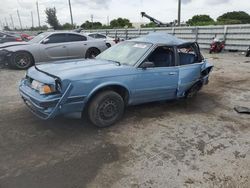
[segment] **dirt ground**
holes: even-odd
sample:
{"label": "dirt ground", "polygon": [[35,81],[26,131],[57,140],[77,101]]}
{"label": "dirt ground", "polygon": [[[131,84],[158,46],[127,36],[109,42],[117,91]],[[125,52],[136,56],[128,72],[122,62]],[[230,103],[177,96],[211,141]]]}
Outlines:
{"label": "dirt ground", "polygon": [[250,107],[250,60],[239,53],[225,53],[221,54],[204,54],[215,66],[208,86],[204,87],[197,97],[189,100],[181,100],[168,102],[152,103],[128,108],[123,119],[115,126],[104,129],[98,129],[79,119],[59,118],[48,121],[39,120],[30,113],[21,100],[18,93],[18,82],[24,76],[24,71],[0,69],[0,188],[81,188],[86,187],[119,188],[130,187],[134,188],[165,187],[171,188],[188,187],[199,187],[246,188],[250,187],[250,115],[237,113],[232,109],[237,105]]}

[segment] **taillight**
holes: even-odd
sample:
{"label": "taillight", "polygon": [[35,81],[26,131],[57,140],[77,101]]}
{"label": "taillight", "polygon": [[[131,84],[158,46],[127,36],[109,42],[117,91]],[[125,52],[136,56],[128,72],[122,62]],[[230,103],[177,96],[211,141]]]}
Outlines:
{"label": "taillight", "polygon": [[16,38],[16,42],[17,41],[19,42],[23,40],[20,38]]}

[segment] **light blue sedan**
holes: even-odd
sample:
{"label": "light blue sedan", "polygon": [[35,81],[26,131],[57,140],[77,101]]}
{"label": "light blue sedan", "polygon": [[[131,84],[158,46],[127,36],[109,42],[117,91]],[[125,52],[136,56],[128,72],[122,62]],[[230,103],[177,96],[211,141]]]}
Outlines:
{"label": "light blue sedan", "polygon": [[129,105],[133,105],[155,101],[169,100],[194,96],[203,86],[208,83],[209,74],[213,66],[204,59],[200,52],[197,42],[186,42],[168,34],[154,33],[145,36],[120,43],[110,48],[98,55],[95,59],[83,60],[68,60],[63,63],[59,62],[34,66],[27,70],[26,77],[21,81],[19,89],[22,98],[32,112],[37,116],[43,119],[49,119],[59,115],[66,115],[78,113],[89,118],[92,123],[99,127],[106,127],[111,125],[118,121],[123,115],[125,107]]}

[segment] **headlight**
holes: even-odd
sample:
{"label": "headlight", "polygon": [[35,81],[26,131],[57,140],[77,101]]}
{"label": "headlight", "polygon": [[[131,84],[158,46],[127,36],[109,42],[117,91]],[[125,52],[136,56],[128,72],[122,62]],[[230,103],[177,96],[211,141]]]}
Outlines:
{"label": "headlight", "polygon": [[50,94],[56,92],[55,87],[52,85],[45,84],[37,81],[35,80],[33,80],[31,84],[31,88],[35,89],[36,90],[41,94]]}

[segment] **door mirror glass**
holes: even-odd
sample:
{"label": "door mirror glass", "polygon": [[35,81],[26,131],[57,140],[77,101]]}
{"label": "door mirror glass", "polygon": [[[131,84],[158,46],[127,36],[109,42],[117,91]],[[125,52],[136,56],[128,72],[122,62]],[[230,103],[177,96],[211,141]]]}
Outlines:
{"label": "door mirror glass", "polygon": [[140,67],[143,69],[155,67],[154,63],[149,61],[147,61],[143,63]]}

